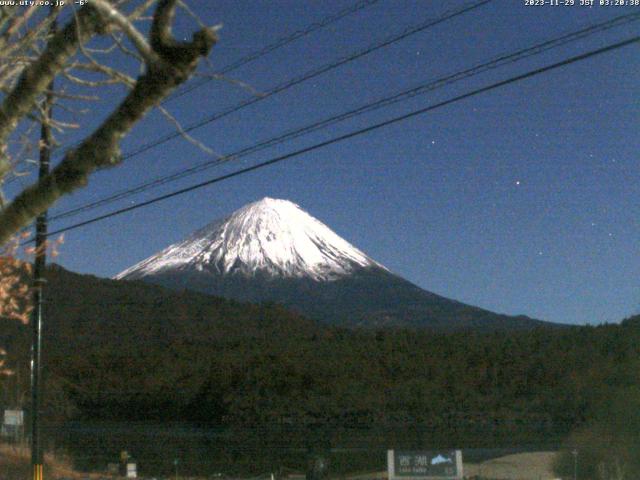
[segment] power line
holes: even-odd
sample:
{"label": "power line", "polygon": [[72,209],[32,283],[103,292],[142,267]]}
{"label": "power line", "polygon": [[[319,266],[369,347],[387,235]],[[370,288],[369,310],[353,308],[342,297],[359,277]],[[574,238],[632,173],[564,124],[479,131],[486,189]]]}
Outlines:
{"label": "power line", "polygon": [[632,22],[640,20],[640,12],[617,17],[608,21],[593,25],[517,51],[495,57],[491,60],[476,65],[459,72],[436,79],[401,92],[366,104],[355,109],[301,127],[218,158],[205,161],[193,166],[141,184],[135,187],[121,190],[103,198],[65,211],[51,217],[52,221],[74,216],[171,182],[243,157],[284,142],[318,130],[326,128],[341,121],[391,105],[437,89],[490,70],[534,56],[549,50],[603,31]]}
{"label": "power line", "polygon": [[123,155],[121,160],[127,160],[181,136],[261,101],[271,97],[341,66],[356,60],[376,51],[398,42],[410,36],[421,32],[446,21],[452,19],[490,3],[495,0],[481,0],[474,3],[467,3],[456,9],[447,10],[437,18],[430,17],[419,24],[408,27],[398,34],[386,38],[386,39],[312,70],[308,71],[301,75],[285,81],[266,92],[243,101],[235,105],[204,118],[178,131],[171,132],[137,148]]}
{"label": "power line", "polygon": [[[268,166],[350,139],[364,134],[423,114],[480,94],[548,72],[592,57],[616,50],[640,41],[640,35],[626,40],[619,42],[543,67],[489,85],[428,106],[358,130],[291,152],[234,172],[213,178],[203,182],[159,196],[139,204],[124,208],[50,232],[48,236],[52,236],[72,230],[162,201],[186,193]],[[30,243],[34,239],[30,239],[23,243]]]}
{"label": "power line", "polygon": [[292,87],[314,78],[341,66],[356,60],[376,51],[398,42],[410,36],[428,29],[446,21],[455,18],[489,3],[494,0],[482,0],[474,3],[466,4],[459,8],[448,10],[438,17],[428,19],[382,41],[300,75],[284,82],[259,96],[254,96],[231,107],[204,118],[178,131],[171,132],[130,152],[123,155],[123,160],[134,157],[174,139],[184,135],[242,109],[278,94]]}
{"label": "power line", "polygon": [[[359,0],[354,4],[339,11],[290,34],[277,39],[272,43],[258,50],[244,56],[214,73],[214,75],[225,75],[276,50],[285,46],[318,30],[338,21],[352,14],[369,7],[379,2],[381,0]],[[180,91],[176,92],[161,102],[162,105],[193,91],[212,81],[216,77],[203,79],[199,82],[193,84]],[[13,177],[5,182],[9,185],[20,177]],[[74,148],[81,142],[77,142],[66,148]]]}
{"label": "power line", "polygon": [[[275,42],[245,56],[228,65],[214,74],[221,75],[227,74],[273,51],[283,47],[298,39],[310,34],[345,17],[358,11],[366,8],[378,2],[380,0],[362,0],[332,15],[326,17],[317,22],[311,24],[305,28],[292,33],[292,34],[279,38]],[[163,104],[193,91],[210,82],[214,78],[207,78],[180,91],[176,92],[164,101]]]}

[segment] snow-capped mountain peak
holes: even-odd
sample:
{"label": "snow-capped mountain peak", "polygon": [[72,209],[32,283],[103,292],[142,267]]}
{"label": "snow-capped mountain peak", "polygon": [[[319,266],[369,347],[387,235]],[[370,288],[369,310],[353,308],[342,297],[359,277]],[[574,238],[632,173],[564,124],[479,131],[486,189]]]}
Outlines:
{"label": "snow-capped mountain peak", "polygon": [[296,278],[310,278],[317,281],[335,280],[360,268],[373,267],[385,268],[347,242],[322,223],[291,202],[267,197],[259,201],[244,206],[223,220],[215,222],[199,230],[183,241],[172,245],[155,255],[118,274],[115,279],[136,279],[174,270],[187,271],[192,270],[217,274],[240,274],[246,276],[254,276],[258,273],[273,277]]}

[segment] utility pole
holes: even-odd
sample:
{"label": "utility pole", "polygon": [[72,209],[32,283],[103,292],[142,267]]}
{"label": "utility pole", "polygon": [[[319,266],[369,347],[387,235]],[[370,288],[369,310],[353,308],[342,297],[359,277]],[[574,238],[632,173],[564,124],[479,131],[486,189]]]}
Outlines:
{"label": "utility pole", "polygon": [[[43,292],[46,281],[45,277],[47,242],[47,210],[37,217],[36,222],[35,247],[35,255],[33,275],[33,301],[34,307],[31,321],[32,327],[31,376],[31,460],[33,475],[33,480],[43,480],[43,458],[40,423],[40,414],[42,398],[42,384],[41,365],[43,309]],[[39,150],[39,167],[38,178],[42,179],[49,174],[51,151],[53,141],[51,128],[54,82],[52,79],[42,105],[42,115]],[[50,30],[52,34],[56,31],[55,9],[52,5],[50,12],[52,16]]]}

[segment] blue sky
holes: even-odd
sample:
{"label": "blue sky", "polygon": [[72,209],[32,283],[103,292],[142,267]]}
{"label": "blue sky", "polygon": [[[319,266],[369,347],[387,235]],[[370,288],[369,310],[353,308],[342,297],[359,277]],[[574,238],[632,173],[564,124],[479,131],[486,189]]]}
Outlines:
{"label": "blue sky", "polygon": [[[58,262],[74,271],[109,277],[213,220],[265,196],[292,200],[388,268],[427,290],[491,310],[568,323],[615,322],[640,310],[640,205],[638,73],[640,69],[640,51],[637,44],[429,112],[425,115],[163,202],[68,233]],[[640,11],[640,7],[524,6],[524,1],[496,0],[490,4],[366,56],[194,131],[192,135],[219,153],[228,153],[294,128],[493,58],[621,14]],[[375,43],[410,26],[467,2],[382,0],[246,65],[166,105],[185,126],[253,95],[239,81],[262,93],[292,77]],[[633,36],[638,30],[637,22],[556,49],[363,116],[149,192],[52,225],[57,228],[194,183],[405,113],[526,71]],[[207,70],[215,70],[355,3],[351,1],[197,1],[189,3],[206,24],[224,24]],[[87,188],[62,201],[52,214],[98,199],[110,193],[206,160],[207,155],[181,138],[130,159],[122,166],[96,174]],[[153,113],[127,139],[122,150],[130,151],[174,128]],[[119,92],[108,93],[85,128],[98,121]],[[183,13],[175,30],[181,35],[194,27]]]}

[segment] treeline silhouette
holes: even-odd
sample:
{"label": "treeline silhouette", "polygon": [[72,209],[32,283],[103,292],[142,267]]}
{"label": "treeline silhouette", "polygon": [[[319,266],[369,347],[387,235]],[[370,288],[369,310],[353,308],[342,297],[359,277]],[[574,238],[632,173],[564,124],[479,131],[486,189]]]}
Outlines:
{"label": "treeline silhouette", "polygon": [[[563,328],[539,328],[531,331],[478,333],[471,331],[447,332],[399,329],[383,330],[352,330],[320,325],[276,305],[250,305],[185,291],[175,292],[137,282],[120,282],[75,274],[52,266],[46,295],[44,352],[47,376],[47,407],[50,418],[96,420],[132,420],[189,421],[209,425],[275,425],[286,426],[333,425],[337,427],[404,426],[427,440],[445,436],[453,446],[482,447],[558,441],[604,417],[598,413],[615,398],[624,398],[637,385],[640,363],[640,321],[637,317],[616,325]],[[27,367],[29,328],[7,320],[2,323],[2,336],[12,362]],[[6,387],[3,401],[12,398]]]}

